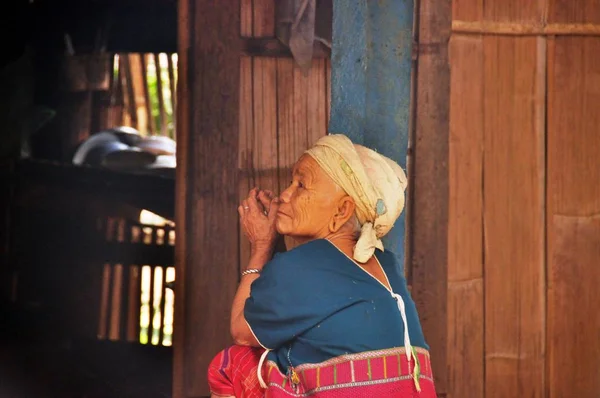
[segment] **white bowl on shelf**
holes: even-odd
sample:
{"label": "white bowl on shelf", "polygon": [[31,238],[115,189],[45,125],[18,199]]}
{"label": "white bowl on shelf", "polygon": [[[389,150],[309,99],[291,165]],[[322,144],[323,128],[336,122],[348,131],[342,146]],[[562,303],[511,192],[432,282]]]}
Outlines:
{"label": "white bowl on shelf", "polygon": [[151,136],[143,137],[136,145],[137,147],[144,151],[158,155],[176,155],[176,142],[172,139],[168,137],[164,136],[155,136]]}

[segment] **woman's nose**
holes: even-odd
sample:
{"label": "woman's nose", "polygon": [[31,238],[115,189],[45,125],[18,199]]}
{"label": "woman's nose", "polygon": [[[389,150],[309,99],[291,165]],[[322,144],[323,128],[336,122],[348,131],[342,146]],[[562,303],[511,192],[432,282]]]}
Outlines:
{"label": "woman's nose", "polygon": [[283,191],[280,195],[280,200],[284,203],[289,203],[290,199],[292,195],[293,186],[289,186],[288,188]]}

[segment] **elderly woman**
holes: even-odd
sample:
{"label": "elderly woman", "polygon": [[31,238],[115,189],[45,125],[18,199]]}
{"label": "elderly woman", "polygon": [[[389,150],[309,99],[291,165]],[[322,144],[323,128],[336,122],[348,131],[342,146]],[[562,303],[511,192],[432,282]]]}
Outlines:
{"label": "elderly woman", "polygon": [[[344,135],[329,135],[322,138],[298,160],[294,168],[292,184],[276,199],[269,192],[252,190],[239,208],[241,224],[251,243],[251,258],[242,276],[232,307],[231,330],[235,345],[218,354],[209,367],[209,383],[213,397],[436,397],[427,345],[424,339],[416,309],[395,256],[384,248],[380,239],[390,230],[404,207],[404,196],[407,180],[403,170],[393,161],[363,146],[355,145]],[[278,233],[292,237],[301,245],[271,258]]]}

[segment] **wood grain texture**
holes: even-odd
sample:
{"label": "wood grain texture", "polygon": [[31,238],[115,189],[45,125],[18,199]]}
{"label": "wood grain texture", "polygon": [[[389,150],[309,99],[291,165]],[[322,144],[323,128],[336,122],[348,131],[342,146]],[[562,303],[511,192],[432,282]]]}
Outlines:
{"label": "wood grain texture", "polygon": [[292,59],[277,59],[277,79],[278,137],[279,141],[278,150],[278,177],[279,181],[277,192],[279,193],[287,187],[291,178],[291,169],[298,158],[305,148],[305,142],[302,135],[296,135],[294,128],[294,92],[295,88],[294,81],[294,63]]}
{"label": "wood grain texture", "polygon": [[[308,113],[308,102],[309,81],[299,68],[295,67],[293,72],[294,90],[294,97],[293,101],[294,107],[293,113],[294,115],[293,128],[294,134],[297,138],[299,148],[306,149],[308,146],[308,135],[307,131],[308,127],[308,120],[310,116]],[[290,167],[294,164],[284,164],[283,167]]]}
{"label": "wood grain texture", "polygon": [[549,81],[548,146],[549,178],[548,201],[554,214],[589,216],[600,212],[600,169],[599,165],[600,137],[598,130],[600,123],[600,114],[597,110],[600,99],[600,64],[597,59],[600,52],[600,38],[590,38],[567,37],[553,39],[548,56]]}
{"label": "wood grain texture", "polygon": [[[241,201],[246,195],[249,189],[255,186],[279,192],[287,187],[291,176],[291,169],[299,157],[312,141],[325,134],[328,118],[328,110],[327,77],[330,72],[329,61],[325,59],[314,60],[308,76],[304,76],[291,59],[262,57],[242,57],[241,66],[239,160],[238,164],[240,177],[238,195]],[[272,37],[274,30],[274,10],[275,4],[273,0],[242,0],[241,9],[241,32],[244,37]],[[245,266],[249,252],[249,248],[247,240],[240,230],[240,268]],[[286,240],[291,248],[295,245],[291,240]]]}
{"label": "wood grain texture", "polygon": [[156,86],[158,102],[159,112],[159,127],[161,135],[166,136],[168,135],[167,119],[166,112],[164,94],[162,74],[162,70],[160,62],[160,54],[155,53],[153,58],[156,72]]}
{"label": "wood grain texture", "polygon": [[254,184],[261,189],[278,190],[278,182],[277,169],[278,165],[277,109],[277,64],[275,59],[257,57],[253,59],[253,136],[252,165],[255,176]]}
{"label": "wood grain texture", "polygon": [[331,114],[331,61],[327,58],[325,62],[326,76],[327,90],[326,97],[326,101],[327,109],[326,113],[327,123],[327,129],[328,127]]}
{"label": "wood grain texture", "polygon": [[[450,14],[451,6],[448,1],[438,1],[418,2],[420,16],[418,36],[420,48],[430,48],[419,54],[416,82],[416,97],[415,140],[411,143],[414,153],[411,174],[411,196],[415,198],[410,205],[409,244],[412,289],[411,293],[418,309],[423,331],[432,353],[431,358],[437,393],[442,394],[447,393],[447,313],[448,227],[449,142],[450,72],[448,56],[448,45],[451,25]],[[440,45],[428,46],[434,42]]]}
{"label": "wood grain texture", "polygon": [[589,23],[600,24],[600,0],[548,0],[548,22],[567,23]]}
{"label": "wood grain texture", "polygon": [[275,0],[252,0],[253,20],[253,37],[275,37]]}
{"label": "wood grain texture", "polygon": [[229,332],[229,315],[231,302],[237,285],[239,261],[237,227],[238,181],[239,103],[240,63],[239,53],[240,1],[223,3],[204,0],[181,0],[179,4],[179,53],[182,58],[179,81],[178,154],[177,179],[178,183],[176,220],[178,241],[176,251],[176,299],[174,355],[174,396],[178,398],[208,395],[207,366],[218,350],[231,343]]}
{"label": "wood grain texture", "polygon": [[478,21],[476,22],[483,21],[484,10],[483,0],[453,0],[452,3],[452,20],[456,20],[473,22]]}
{"label": "wood grain texture", "polygon": [[456,0],[452,2],[452,20],[473,22],[478,21],[515,22],[532,22],[534,21],[545,22],[548,0],[534,0],[524,2],[520,0]]}
{"label": "wood grain texture", "polygon": [[481,22],[477,21],[472,22],[470,21],[454,20],[452,23],[452,33],[479,35],[483,34],[488,35],[523,36],[563,36],[567,35],[584,36],[600,36],[600,24],[569,23],[556,23],[548,24],[541,21],[525,22],[505,22],[485,21]]}
{"label": "wood grain texture", "polygon": [[600,255],[600,147],[600,135],[597,130],[600,120],[597,105],[600,98],[600,65],[597,60],[600,43],[600,38],[559,37],[549,42],[548,61],[548,159],[547,208],[548,248],[548,316],[547,333],[549,396],[553,398],[568,396],[595,397],[600,389],[600,379],[596,376],[600,364],[600,317],[597,307],[597,292],[600,281],[600,270],[598,266]]}
{"label": "wood grain texture", "polygon": [[548,226],[552,231],[549,242],[548,307],[549,396],[554,398],[571,396],[585,398],[596,398],[600,389],[600,380],[597,375],[600,364],[600,314],[598,307],[597,291],[600,284],[600,273],[598,267],[600,256],[600,216],[592,217],[555,215]]}
{"label": "wood grain texture", "polygon": [[545,39],[526,38],[484,37],[484,154],[485,340],[485,398],[526,396],[531,397],[544,397],[545,252],[544,168],[545,72]]}
{"label": "wood grain texture", "polygon": [[448,233],[448,317],[447,358],[448,397],[484,397],[484,303],[483,280],[483,90],[483,46],[481,37],[463,36],[453,36],[450,43],[451,84],[450,93]]}
{"label": "wood grain texture", "polygon": [[[254,134],[253,109],[253,60],[248,57],[241,57],[240,62],[240,86],[239,90],[240,104],[239,135],[239,149],[238,164],[239,178],[238,189],[239,205],[247,196],[249,191],[255,184],[253,161]],[[240,273],[250,259],[250,245],[241,228],[239,228],[240,244]]]}
{"label": "wood grain texture", "polygon": [[521,0],[496,0],[490,1],[483,0],[483,18],[487,21],[495,21],[499,22],[503,21],[520,22],[536,21],[545,22],[546,16],[547,0],[532,0],[524,2]]}
{"label": "wood grain texture", "polygon": [[[250,57],[242,56],[240,59],[240,85],[239,90],[240,106],[239,129],[239,144],[238,167],[239,174],[238,205],[246,198],[249,191],[255,184],[254,178],[253,159],[254,138],[253,95],[253,59]],[[253,16],[252,0],[241,0],[240,23],[240,30],[242,35],[248,36],[252,36]],[[238,226],[240,260],[239,269],[240,273],[245,268],[250,258],[250,245],[241,228]]]}
{"label": "wood grain texture", "polygon": [[326,61],[323,59],[314,59],[312,62],[312,67],[308,76],[307,99],[307,143],[308,147],[312,146],[320,137],[326,135],[327,129],[327,99],[326,70]]}
{"label": "wood grain texture", "polygon": [[[253,157],[252,164],[256,174],[255,185],[261,189],[268,189],[276,192],[278,188],[278,176],[277,169],[278,165],[277,108],[277,60],[273,58],[253,57],[253,97],[254,129]],[[275,28],[275,5],[274,0],[253,0],[253,37],[273,37]]]}
{"label": "wood grain texture", "polygon": [[187,176],[189,172],[189,151],[182,148],[189,148],[191,136],[190,122],[191,94],[188,85],[190,74],[191,33],[190,4],[189,0],[178,0],[178,79],[177,92],[178,100],[176,134],[177,145],[181,148],[177,152],[177,163],[176,174],[177,188],[175,194],[175,208],[176,236],[180,236],[175,247],[175,261],[176,277],[174,283],[174,291],[176,295],[174,302],[173,339],[173,398],[186,398],[186,370],[188,366],[186,352],[187,345],[186,324],[186,287],[185,280],[187,272],[187,243],[184,237],[189,226],[189,220],[187,216],[189,209],[188,200],[189,184]]}

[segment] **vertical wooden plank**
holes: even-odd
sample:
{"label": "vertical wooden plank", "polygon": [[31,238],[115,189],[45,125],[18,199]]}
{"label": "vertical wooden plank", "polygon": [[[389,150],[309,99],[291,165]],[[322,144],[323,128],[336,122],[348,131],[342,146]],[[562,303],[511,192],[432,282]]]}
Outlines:
{"label": "vertical wooden plank", "polygon": [[129,65],[131,72],[132,81],[130,83],[132,87],[135,99],[135,109],[137,120],[137,129],[141,132],[148,132],[148,126],[151,116],[151,112],[149,112],[150,106],[145,77],[142,66],[143,58],[141,54],[136,54],[132,53],[127,55],[129,59]]}
{"label": "vertical wooden plank", "polygon": [[140,329],[140,319],[141,297],[141,288],[140,267],[136,265],[131,265],[129,272],[129,283],[128,290],[129,300],[127,320],[127,334],[126,339],[130,342],[135,342],[139,341]]}
{"label": "vertical wooden plank", "polygon": [[[600,363],[600,313],[598,309],[597,291],[600,284],[600,272],[598,268],[598,260],[600,256],[600,217],[597,212],[595,216],[572,216],[554,215],[549,222],[549,229],[553,230],[549,244],[548,334],[549,366],[549,398],[568,397],[596,398],[600,389],[600,380],[597,376]],[[562,165],[568,169],[573,165]]]}
{"label": "vertical wooden plank", "polygon": [[331,112],[331,63],[329,59],[325,59],[326,79],[327,90],[326,95],[326,120],[327,126],[328,128]]}
{"label": "vertical wooden plank", "polygon": [[161,277],[156,279],[156,288],[158,292],[158,307],[157,311],[159,315],[158,326],[158,334],[157,345],[163,345],[164,336],[165,316],[165,308],[166,304],[165,289],[166,291],[165,285],[166,267],[160,266],[156,268],[157,273]]}
{"label": "vertical wooden plank", "polygon": [[121,74],[122,74],[120,58],[120,54],[115,54],[113,67],[116,69],[113,79],[111,90],[111,109],[109,118],[109,125],[119,126],[123,124],[124,110],[124,97]]}
{"label": "vertical wooden plank", "polygon": [[453,20],[474,22],[483,20],[484,8],[484,0],[453,0],[452,3],[452,18]]}
{"label": "vertical wooden plank", "polygon": [[139,60],[140,64],[143,83],[143,90],[145,101],[145,105],[147,120],[146,130],[142,131],[144,133],[149,134],[147,133],[153,134],[155,130],[154,119],[152,114],[152,110],[150,98],[147,68],[149,60],[150,59],[148,54],[140,54],[140,58]]}
{"label": "vertical wooden plank", "polygon": [[570,1],[562,0],[548,0],[548,23],[581,23],[600,24],[600,1],[596,0],[574,0]]}
{"label": "vertical wooden plank", "polygon": [[320,137],[326,135],[327,129],[327,104],[326,100],[327,96],[325,59],[313,59],[311,69],[308,76],[307,109],[307,141],[308,147],[312,146]]}
{"label": "vertical wooden plank", "polygon": [[[278,121],[278,149],[279,153],[278,168],[278,177],[279,183],[278,192],[280,193],[289,186],[291,179],[291,172],[294,164],[306,148],[306,133],[305,122],[300,132],[297,128],[297,121],[305,117],[306,113],[305,100],[303,96],[296,104],[296,94],[301,91],[302,85],[296,85],[297,82],[295,78],[296,73],[301,74],[295,66],[293,59],[288,59],[282,58],[277,60],[277,77],[278,83],[277,87]],[[284,236],[284,244],[287,250],[289,250],[298,244],[290,237]],[[297,112],[299,104],[302,111]]]}
{"label": "vertical wooden plank", "polygon": [[262,189],[277,191],[278,186],[277,175],[277,114],[276,91],[276,59],[256,58],[253,61],[253,94],[254,128],[252,151],[253,156],[252,163],[255,174],[254,185]]}
{"label": "vertical wooden plank", "polygon": [[483,0],[483,17],[485,21],[506,22],[520,22],[541,23],[545,22],[546,8],[546,4],[548,0],[533,0],[525,2],[521,0]]}
{"label": "vertical wooden plank", "polygon": [[447,345],[448,381],[448,397],[484,397],[484,335],[483,248],[483,92],[483,51],[482,38],[475,36],[453,36],[450,42],[449,54],[451,69],[450,109],[449,168],[448,239],[448,328]]}
{"label": "vertical wooden plank", "polygon": [[[255,183],[253,180],[253,155],[254,133],[253,102],[253,59],[250,57],[242,56],[240,60],[240,86],[239,93],[240,103],[239,126],[239,153],[238,157],[239,185],[238,191],[239,203],[241,203]],[[252,0],[241,0],[240,30],[243,37],[252,37],[253,15]],[[240,262],[239,267],[240,273],[250,259],[250,245],[248,239],[244,236],[243,231],[239,227],[239,240]]]}
{"label": "vertical wooden plank", "polygon": [[125,106],[127,118],[127,125],[137,128],[138,124],[136,98],[132,83],[133,80],[130,62],[129,54],[121,54],[120,58],[121,62],[120,67],[122,71],[121,76],[124,92]]}
{"label": "vertical wooden plank", "polygon": [[125,265],[121,265],[121,292],[120,315],[121,323],[119,331],[119,341],[127,341],[129,334],[129,324],[130,304],[132,300],[129,287],[130,285],[130,267]]}
{"label": "vertical wooden plank", "polygon": [[[257,173],[255,183],[260,189],[278,190],[278,178],[277,171],[278,163],[277,138],[277,61],[273,58],[255,57],[253,61],[253,101],[254,119],[253,166]],[[253,37],[270,37],[274,36],[275,16],[275,7],[274,0],[253,0]]]}
{"label": "vertical wooden plank", "polygon": [[549,200],[551,210],[557,214],[580,216],[587,216],[595,214],[600,211],[600,186],[598,176],[598,155],[600,151],[600,135],[597,128],[600,124],[600,114],[597,110],[597,102],[600,98],[600,65],[597,52],[600,48],[600,38],[592,37],[561,37],[554,40],[549,53],[549,116],[548,136]]}
{"label": "vertical wooden plank", "polygon": [[[254,120],[253,113],[253,60],[249,57],[241,57],[240,64],[240,104],[239,149],[238,164],[239,176],[238,191],[239,202],[240,204],[247,195],[251,187],[255,185],[253,169]],[[249,260],[250,256],[250,245],[248,240],[244,235],[243,231],[239,227],[240,272]]]}
{"label": "vertical wooden plank", "polygon": [[167,122],[165,106],[163,86],[162,73],[162,66],[160,60],[160,54],[156,53],[154,55],[154,62],[156,74],[157,84],[157,94],[159,111],[160,125],[160,129],[161,135],[168,136],[167,126]]}
{"label": "vertical wooden plank", "polygon": [[544,397],[545,285],[545,217],[544,213],[545,145],[544,135],[545,103],[545,39],[532,37],[521,38],[484,36],[484,148],[485,324],[485,394],[486,398],[527,396],[532,397]]}
{"label": "vertical wooden plank", "polygon": [[[172,114],[173,126],[177,125],[176,124],[177,108],[177,98],[176,85],[175,68],[173,60],[173,54],[169,53],[165,55],[167,55],[167,65],[169,80],[170,100],[171,98]],[[175,132],[172,133],[175,134]]]}
{"label": "vertical wooden plank", "polygon": [[148,287],[149,291],[148,312],[149,323],[148,326],[148,344],[153,344],[154,328],[154,321],[156,314],[156,308],[155,304],[156,298],[156,267],[152,265],[149,269],[149,282]]}
{"label": "vertical wooden plank", "polygon": [[548,337],[547,341],[549,397],[556,398],[569,396],[595,397],[600,389],[600,380],[597,376],[597,371],[600,367],[600,314],[598,310],[597,290],[600,283],[600,270],[598,266],[600,255],[600,149],[600,135],[598,129],[600,118],[597,105],[600,100],[600,64],[597,59],[600,48],[600,37],[558,37],[550,41],[548,55],[548,181],[547,185],[548,269]]}
{"label": "vertical wooden plank", "polygon": [[253,10],[253,22],[252,31],[254,37],[274,37],[275,33],[275,0],[252,0]]}
{"label": "vertical wooden plank", "polygon": [[415,122],[415,132],[411,144],[414,151],[410,174],[410,195],[415,199],[408,203],[410,210],[409,234],[412,295],[418,310],[424,334],[431,350],[431,357],[437,393],[442,395],[447,393],[447,362],[446,357],[448,321],[447,307],[448,271],[448,245],[449,146],[450,76],[448,46],[437,43],[449,43],[451,23],[451,6],[448,1],[419,1],[420,20],[418,26],[419,53],[416,81],[416,102],[413,106],[413,113],[416,109]]}
{"label": "vertical wooden plank", "polygon": [[111,280],[111,268],[110,264],[103,264],[101,295],[100,302],[99,315],[97,337],[98,340],[103,340],[107,339],[108,335],[109,316],[110,312],[109,307],[110,294]]}
{"label": "vertical wooden plank", "polygon": [[296,138],[299,151],[302,148],[308,148],[308,134],[307,134],[309,114],[308,113],[308,95],[309,79],[305,76],[299,68],[295,66],[293,71],[294,87],[294,98],[293,102],[294,106],[293,130],[293,134]]}
{"label": "vertical wooden plank", "polygon": [[295,116],[294,112],[294,61],[290,58],[281,58],[277,60],[277,91],[278,125],[277,125],[279,145],[278,146],[278,176],[279,182],[277,191],[280,192],[288,187],[291,177],[291,169],[298,158],[302,153],[305,148],[305,141],[300,139],[295,133],[294,126],[294,120]]}
{"label": "vertical wooden plank", "polygon": [[120,340],[120,331],[122,327],[121,322],[122,291],[123,283],[123,267],[120,263],[112,266],[113,271],[111,280],[112,284],[111,289],[111,294],[110,321],[108,335],[108,339],[115,341]]}
{"label": "vertical wooden plank", "polygon": [[208,396],[207,368],[214,355],[230,343],[229,322],[230,307],[237,285],[239,264],[237,227],[238,178],[240,51],[240,1],[180,0],[178,10],[179,19],[178,52],[180,56],[178,129],[176,219],[176,307],[174,331],[174,398]]}
{"label": "vertical wooden plank", "polygon": [[189,87],[193,60],[192,51],[193,17],[192,13],[194,9],[191,5],[189,0],[178,0],[178,71],[177,92],[178,112],[177,119],[176,138],[178,149],[176,155],[177,160],[176,177],[177,188],[175,192],[175,234],[179,236],[174,249],[175,255],[175,272],[176,276],[173,285],[173,290],[178,293],[174,298],[173,321],[173,365],[172,384],[173,398],[186,398],[188,394],[187,376],[193,369],[187,353],[187,340],[192,336],[185,330],[188,322],[186,314],[190,311],[192,305],[185,303],[192,300],[185,298],[191,294],[186,288],[185,278],[191,278],[190,270],[194,265],[188,263],[188,252],[194,245],[193,241],[187,239],[188,228],[192,227],[188,214],[192,213],[191,203],[188,199],[195,186],[188,176],[194,173],[192,158],[190,154],[192,147],[192,125],[191,121],[192,95]]}

